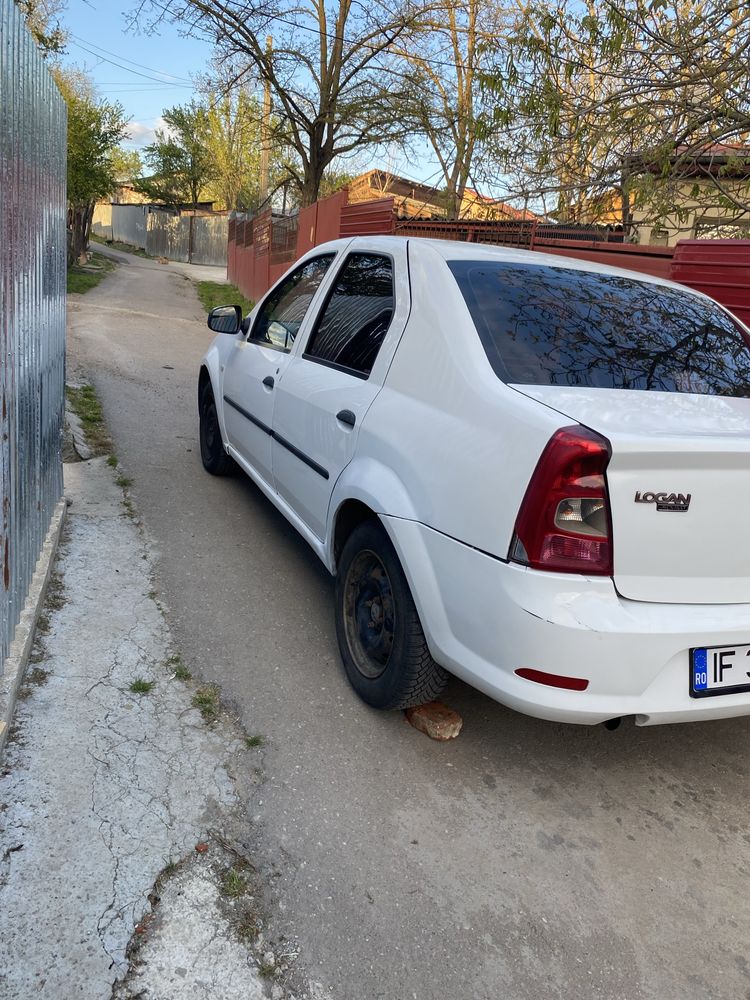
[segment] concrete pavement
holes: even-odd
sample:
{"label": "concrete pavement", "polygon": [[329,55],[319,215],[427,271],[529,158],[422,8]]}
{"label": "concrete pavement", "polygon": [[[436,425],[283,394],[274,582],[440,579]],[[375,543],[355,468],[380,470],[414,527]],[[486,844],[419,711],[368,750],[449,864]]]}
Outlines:
{"label": "concrete pavement", "polygon": [[252,864],[252,828],[245,815],[260,785],[261,750],[248,745],[244,733],[224,714],[207,726],[193,702],[201,687],[184,676],[153,587],[150,549],[103,457],[66,467],[65,488],[70,507],[53,579],[0,776],[0,999],[13,1000],[31,998],[109,1000],[115,983],[117,1000],[252,1000],[325,995],[301,981],[288,939],[277,944],[265,915],[263,883],[271,874]]}
{"label": "concrete pavement", "polygon": [[194,674],[218,683],[244,723],[267,736],[264,790],[246,818],[258,832],[258,856],[275,869],[270,900],[281,932],[299,940],[303,966],[339,1000],[602,998],[672,1000],[750,996],[750,966],[745,953],[750,917],[746,878],[750,862],[748,719],[653,729],[563,727],[520,716],[453,681],[444,699],[464,716],[464,732],[454,743],[436,745],[406,725],[401,714],[378,714],[361,705],[345,683],[335,644],[330,579],[305,544],[246,479],[214,480],[201,470],[197,441],[196,384],[199,360],[211,337],[188,282],[167,269],[135,258],[126,262],[74,307],[70,333],[71,364],[91,372],[148,534],[157,553],[155,575],[172,633]]}

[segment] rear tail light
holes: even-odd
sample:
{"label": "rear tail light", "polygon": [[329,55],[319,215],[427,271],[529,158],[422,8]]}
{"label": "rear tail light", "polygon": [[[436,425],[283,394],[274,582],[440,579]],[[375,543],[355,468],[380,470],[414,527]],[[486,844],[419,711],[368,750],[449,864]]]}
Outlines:
{"label": "rear tail light", "polygon": [[573,426],[559,429],[546,445],[530,481],[517,517],[510,553],[511,560],[536,569],[592,575],[612,575],[612,538],[610,508],[605,475],[611,452],[609,441],[585,427]]}

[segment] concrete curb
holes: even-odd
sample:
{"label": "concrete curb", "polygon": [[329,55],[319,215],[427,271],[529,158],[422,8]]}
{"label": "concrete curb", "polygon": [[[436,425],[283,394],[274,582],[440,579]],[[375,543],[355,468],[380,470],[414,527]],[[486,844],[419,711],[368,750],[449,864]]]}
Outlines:
{"label": "concrete curb", "polygon": [[24,608],[0,678],[0,756],[2,754],[10,727],[18,691],[28,662],[34,638],[36,625],[44,603],[47,587],[64,522],[67,501],[64,496],[55,507],[48,532],[39,557]]}

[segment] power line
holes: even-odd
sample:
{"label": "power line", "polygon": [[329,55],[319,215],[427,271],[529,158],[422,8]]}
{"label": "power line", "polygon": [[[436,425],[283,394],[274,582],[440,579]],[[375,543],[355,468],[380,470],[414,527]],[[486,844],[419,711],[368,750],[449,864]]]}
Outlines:
{"label": "power line", "polygon": [[[194,89],[192,84],[184,83],[170,83],[169,81],[137,71],[105,57],[98,53],[88,48],[79,42],[73,41],[74,45],[102,62],[109,63],[126,72],[128,72],[164,86],[171,86],[189,89]],[[158,70],[153,72],[159,72]]]}
{"label": "power line", "polygon": [[158,73],[180,83],[191,84],[190,79],[170,74],[164,73],[160,70],[139,63],[122,56],[118,53],[114,52],[73,34],[70,34],[70,37],[82,46],[84,45],[104,53],[115,58],[120,61],[147,71],[154,73]]}
{"label": "power line", "polygon": [[[395,54],[400,58],[407,58],[401,53],[389,53],[389,47],[396,39],[384,46],[372,43],[360,43],[358,39],[353,39],[345,35],[321,31],[320,27],[315,27],[289,19],[280,14],[269,14],[262,18],[267,31],[270,23],[276,21],[298,30],[302,30],[315,35],[319,38],[324,37],[330,41],[342,42],[351,46],[361,44],[361,48],[368,50],[377,56],[382,55]],[[420,57],[420,61],[433,66],[456,69],[455,61],[441,60]],[[175,22],[180,20],[179,16],[175,15],[171,7],[166,5],[158,0],[150,0],[151,4],[159,9]],[[487,32],[476,30],[476,37],[488,40],[496,40],[499,36],[493,32]],[[467,34],[469,30],[457,25],[455,29],[458,34]],[[432,30],[437,32],[446,31],[450,32],[451,28],[442,29],[432,26]],[[377,66],[378,71],[396,72],[385,67]]]}

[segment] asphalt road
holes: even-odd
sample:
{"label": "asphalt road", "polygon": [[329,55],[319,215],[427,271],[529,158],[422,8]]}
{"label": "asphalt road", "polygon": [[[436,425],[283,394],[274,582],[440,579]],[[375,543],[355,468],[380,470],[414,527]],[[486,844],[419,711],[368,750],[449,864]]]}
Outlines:
{"label": "asphalt road", "polygon": [[88,369],[100,393],[122,466],[133,479],[136,504],[158,553],[158,585],[190,670],[220,685],[249,731],[267,737],[266,782],[247,813],[259,850],[278,869],[273,888],[277,926],[300,941],[302,966],[338,1000],[478,1000],[750,998],[750,822],[750,719],[646,729],[568,727],[534,720],[505,709],[457,681],[450,684],[444,699],[464,717],[464,732],[453,744],[437,745],[407,725],[401,713],[378,714],[359,702],[345,681],[336,650],[329,576],[308,547],[246,478],[212,479],[201,468],[197,437],[196,382],[200,359],[211,338],[190,283],[175,267],[119,255],[123,262],[100,286],[72,304],[69,367]]}

